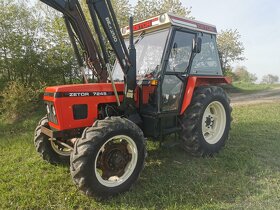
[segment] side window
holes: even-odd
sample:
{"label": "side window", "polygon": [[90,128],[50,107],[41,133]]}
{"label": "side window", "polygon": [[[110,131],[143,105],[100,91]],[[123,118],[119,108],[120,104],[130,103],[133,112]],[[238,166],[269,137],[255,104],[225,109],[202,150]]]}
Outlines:
{"label": "side window", "polygon": [[195,37],[195,35],[193,34],[180,31],[177,31],[175,35],[174,40],[172,44],[167,67],[167,72],[185,72],[189,64],[193,46],[193,41]]}
{"label": "side window", "polygon": [[196,74],[202,74],[209,73],[217,75],[217,73],[221,72],[221,68],[216,45],[216,40],[214,35],[207,34],[203,34],[200,36],[202,39],[202,45],[201,52],[195,56],[195,57],[192,64],[191,73]]}

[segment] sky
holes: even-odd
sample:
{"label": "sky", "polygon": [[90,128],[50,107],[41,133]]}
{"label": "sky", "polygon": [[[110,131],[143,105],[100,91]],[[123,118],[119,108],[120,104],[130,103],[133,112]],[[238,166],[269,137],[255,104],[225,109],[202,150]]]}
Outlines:
{"label": "sky", "polygon": [[[244,45],[245,49],[245,54],[246,60],[235,64],[236,65],[242,65],[246,66],[249,72],[256,74],[260,82],[262,75],[271,74],[280,76],[280,0],[199,0],[181,0],[184,6],[191,7],[191,14],[195,19],[215,25],[219,31],[227,29],[237,29],[241,36],[241,41]],[[129,0],[132,5],[136,4],[137,0]]]}
{"label": "sky", "polygon": [[[268,74],[272,74],[280,76],[280,1],[278,0],[210,0],[181,0],[184,6],[188,7],[192,7],[191,14],[195,19],[215,25],[219,31],[227,29],[237,29],[241,36],[241,41],[243,42],[245,49],[245,54],[246,60],[237,64],[246,66],[249,72],[256,74],[260,81],[262,76]],[[131,5],[135,4],[136,0],[130,0]]]}

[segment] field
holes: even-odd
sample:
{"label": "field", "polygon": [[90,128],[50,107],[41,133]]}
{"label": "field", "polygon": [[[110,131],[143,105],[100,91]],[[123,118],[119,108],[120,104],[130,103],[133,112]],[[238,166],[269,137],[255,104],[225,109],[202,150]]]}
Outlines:
{"label": "field", "polygon": [[279,84],[258,84],[242,82],[233,82],[232,85],[226,86],[225,89],[226,89],[231,93],[235,93],[250,94],[266,90],[277,88],[279,88],[280,86]]}
{"label": "field", "polygon": [[68,167],[51,165],[43,161],[35,151],[33,144],[33,129],[40,118],[39,114],[33,115],[28,119],[13,125],[0,121],[0,209],[128,209],[255,209],[280,209],[280,144],[279,140],[280,134],[280,104],[276,102],[268,104],[234,106],[231,136],[224,149],[215,158],[195,158],[188,155],[179,148],[175,147],[168,149],[159,147],[158,143],[148,142],[148,156],[145,167],[139,180],[131,191],[106,201],[99,201],[86,197],[77,190],[71,179]]}

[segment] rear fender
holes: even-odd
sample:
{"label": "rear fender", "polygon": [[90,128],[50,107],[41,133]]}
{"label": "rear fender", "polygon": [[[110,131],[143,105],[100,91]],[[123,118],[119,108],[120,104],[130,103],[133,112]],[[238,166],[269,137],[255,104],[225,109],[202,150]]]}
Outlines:
{"label": "rear fender", "polygon": [[188,107],[190,105],[193,95],[195,88],[200,86],[215,85],[229,84],[231,83],[231,79],[228,77],[216,76],[218,77],[200,76],[191,76],[187,78],[187,84],[185,92],[183,98],[182,107],[180,113],[180,115],[182,115]]}

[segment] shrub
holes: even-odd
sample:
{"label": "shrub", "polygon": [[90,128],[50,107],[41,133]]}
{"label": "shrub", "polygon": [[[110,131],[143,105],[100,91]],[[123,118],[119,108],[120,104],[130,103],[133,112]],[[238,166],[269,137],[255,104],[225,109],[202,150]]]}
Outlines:
{"label": "shrub", "polygon": [[0,94],[0,98],[2,98],[0,106],[0,112],[5,119],[14,120],[27,116],[38,108],[39,96],[42,91],[43,91],[42,88],[38,89],[34,88],[35,87],[26,86],[20,82],[16,81],[13,81],[8,83],[8,84]]}

